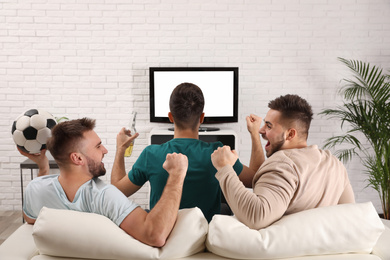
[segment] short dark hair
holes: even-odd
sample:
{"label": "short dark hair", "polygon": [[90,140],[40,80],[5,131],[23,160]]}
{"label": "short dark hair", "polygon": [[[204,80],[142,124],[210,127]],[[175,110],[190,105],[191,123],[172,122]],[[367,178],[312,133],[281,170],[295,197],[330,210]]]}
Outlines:
{"label": "short dark hair", "polygon": [[181,129],[187,129],[189,128],[195,130],[199,121],[204,108],[204,97],[201,89],[197,85],[190,83],[181,83],[174,89],[170,97],[170,102],[169,104],[170,108],[170,112],[172,113],[176,126]]}
{"label": "short dark hair", "polygon": [[297,129],[307,139],[311,121],[313,118],[313,114],[311,106],[306,100],[297,95],[286,94],[288,95],[281,96],[269,102],[268,107],[281,113],[281,118],[282,124],[286,127],[291,127],[294,123],[301,129]]}
{"label": "short dark hair", "polygon": [[47,147],[59,166],[63,166],[70,161],[69,155],[76,150],[77,150],[77,146],[82,139],[85,132],[94,130],[95,124],[95,120],[87,118],[78,119],[62,122],[53,127],[51,136],[47,142]]}

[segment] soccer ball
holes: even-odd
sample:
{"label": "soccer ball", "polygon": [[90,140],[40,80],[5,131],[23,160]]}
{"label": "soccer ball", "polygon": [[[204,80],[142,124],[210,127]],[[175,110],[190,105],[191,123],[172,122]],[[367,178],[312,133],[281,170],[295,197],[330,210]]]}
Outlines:
{"label": "soccer ball", "polygon": [[30,109],[23,114],[18,117],[13,123],[12,128],[12,133],[13,139],[16,145],[22,150],[28,153],[33,154],[39,153],[41,150],[46,148],[46,144],[47,140],[51,135],[51,129],[57,124],[55,118],[49,113],[45,111],[41,110],[34,109]]}

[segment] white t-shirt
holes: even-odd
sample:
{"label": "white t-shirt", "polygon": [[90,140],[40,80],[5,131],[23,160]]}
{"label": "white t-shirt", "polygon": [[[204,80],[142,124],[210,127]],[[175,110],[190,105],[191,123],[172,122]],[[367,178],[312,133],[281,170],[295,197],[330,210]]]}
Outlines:
{"label": "white t-shirt", "polygon": [[119,226],[127,215],[139,206],[130,200],[120,191],[114,186],[110,184],[106,184],[98,178],[94,178],[86,182],[78,189],[73,202],[69,201],[61,185],[58,180],[58,175],[46,175],[41,177],[37,177],[28,184],[24,197],[24,201],[23,210],[27,217],[33,219],[37,218],[42,207],[58,209],[64,209],[94,213],[106,216]]}

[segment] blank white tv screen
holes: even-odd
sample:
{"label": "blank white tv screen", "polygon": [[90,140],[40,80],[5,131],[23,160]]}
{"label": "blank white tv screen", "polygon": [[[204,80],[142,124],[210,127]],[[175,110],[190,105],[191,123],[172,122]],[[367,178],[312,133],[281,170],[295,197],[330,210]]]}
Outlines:
{"label": "blank white tv screen", "polygon": [[204,109],[205,117],[234,117],[234,71],[154,71],[154,111],[156,117],[167,117],[169,110],[169,102],[170,96],[174,88],[178,85],[185,82],[192,83],[198,86],[202,90],[205,100],[205,105]]}

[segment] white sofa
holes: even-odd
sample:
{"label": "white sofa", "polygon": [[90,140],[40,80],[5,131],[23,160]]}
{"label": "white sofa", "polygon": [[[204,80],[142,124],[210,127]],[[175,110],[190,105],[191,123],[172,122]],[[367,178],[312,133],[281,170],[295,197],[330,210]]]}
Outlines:
{"label": "white sofa", "polygon": [[130,237],[105,217],[96,214],[48,209],[44,208],[40,214],[34,226],[25,224],[13,233],[0,247],[0,260],[35,260],[126,259],[185,259],[189,260],[228,259],[294,259],[299,260],[316,259],[320,260],[335,259],[357,259],[366,260],[375,259],[390,260],[390,221],[380,219],[371,203],[341,205],[310,210],[286,216],[269,227],[258,231],[249,229],[233,217],[229,216],[216,215],[210,223],[205,220],[200,210],[196,208],[180,211],[176,225],[164,247],[160,249],[150,247],[139,242]]}

